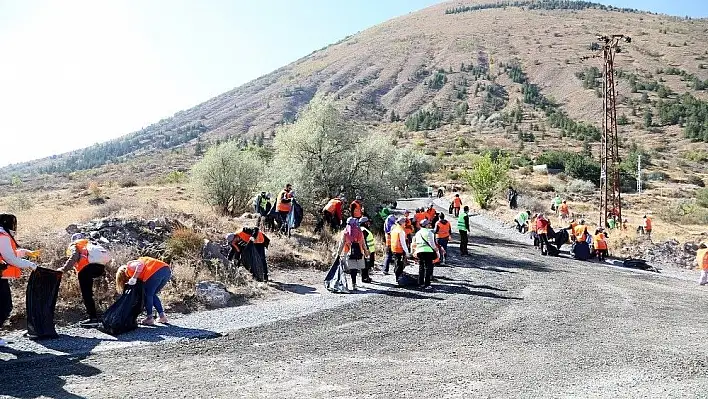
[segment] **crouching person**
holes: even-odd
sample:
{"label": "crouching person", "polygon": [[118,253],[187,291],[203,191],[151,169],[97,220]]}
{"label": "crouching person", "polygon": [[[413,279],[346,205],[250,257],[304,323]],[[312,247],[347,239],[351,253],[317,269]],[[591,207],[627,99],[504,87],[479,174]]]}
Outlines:
{"label": "crouching person", "polygon": [[237,260],[237,267],[241,262],[241,255],[243,250],[249,242],[253,242],[256,252],[260,255],[263,260],[264,272],[264,281],[268,282],[268,270],[266,258],[266,250],[271,240],[256,227],[244,227],[240,233],[231,233],[226,235],[226,240],[230,247],[228,259],[232,261]]}
{"label": "crouching person", "polygon": [[[67,249],[67,254],[68,258],[64,265],[57,270],[63,273],[76,268],[81,293],[84,305],[87,313],[88,318],[80,323],[83,325],[95,324],[100,322],[98,317],[96,305],[93,292],[94,279],[104,276],[106,264],[110,261],[107,251],[100,246],[90,243],[82,233],[76,233],[71,238],[71,243]],[[89,249],[92,254],[101,253],[106,254],[102,256],[90,256]]]}
{"label": "crouching person", "polygon": [[122,293],[125,289],[125,285],[135,285],[139,279],[144,283],[145,297],[145,309],[148,316],[140,323],[144,325],[155,325],[153,307],[157,310],[160,323],[168,323],[168,319],[165,315],[163,307],[158,295],[170,279],[172,274],[168,264],[160,260],[149,257],[140,257],[139,259],[128,262],[128,264],[119,268],[116,275],[116,284],[118,292]]}
{"label": "crouching person", "polygon": [[[14,215],[6,214],[0,214],[0,328],[9,317],[13,309],[12,298],[10,289],[9,280],[19,279],[21,276],[21,269],[27,269],[34,270],[37,268],[36,264],[22,258],[33,254],[30,250],[19,248],[14,238],[17,227],[17,220]],[[8,345],[6,341],[0,338],[0,347]]]}

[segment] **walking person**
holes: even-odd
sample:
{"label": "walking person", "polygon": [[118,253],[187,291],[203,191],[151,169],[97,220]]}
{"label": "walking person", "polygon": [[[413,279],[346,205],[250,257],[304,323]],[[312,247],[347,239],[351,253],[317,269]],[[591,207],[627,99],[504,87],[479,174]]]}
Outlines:
{"label": "walking person", "polygon": [[508,187],[507,195],[507,199],[509,206],[510,209],[515,209],[517,208],[517,204],[518,192],[511,186]]}
{"label": "walking person", "polygon": [[560,224],[562,224],[568,220],[570,216],[570,212],[569,207],[567,204],[566,200],[563,200],[559,208],[560,219],[562,223]]}
{"label": "walking person", "polygon": [[390,244],[391,251],[395,260],[394,272],[397,282],[402,275],[405,267],[406,258],[410,253],[407,243],[405,226],[407,219],[401,216],[397,221],[396,225],[391,229]]}
{"label": "walking person", "polygon": [[469,216],[468,214],[469,210],[469,206],[465,206],[462,213],[459,214],[458,219],[457,227],[459,231],[460,237],[460,250],[461,256],[469,256],[468,247],[468,233],[470,228],[469,225]]}
{"label": "walking person", "polygon": [[459,194],[455,194],[455,196],[453,199],[452,203],[453,213],[455,217],[459,217],[460,211],[461,205],[462,207],[462,202],[460,197]]}
{"label": "walking person", "polygon": [[358,219],[351,217],[347,219],[347,226],[342,235],[335,257],[339,257],[343,255],[343,259],[344,269],[349,272],[352,279],[352,290],[356,292],[357,288],[356,277],[361,270],[363,279],[368,279],[366,272],[365,257],[369,257],[369,254],[364,237],[363,233],[358,225]]}
{"label": "walking person", "polygon": [[375,261],[375,254],[376,250],[375,237],[373,233],[369,230],[371,227],[371,223],[368,217],[363,217],[359,220],[359,224],[365,239],[366,246],[369,253],[368,257],[365,258],[365,268],[362,274],[362,282],[367,283],[372,283],[371,275]]}
{"label": "walking person", "polygon": [[160,323],[164,324],[169,323],[158,295],[170,279],[172,274],[170,266],[166,262],[150,257],[141,257],[136,260],[130,261],[125,265],[118,268],[116,275],[116,284],[117,290],[121,293],[125,291],[125,285],[135,285],[139,279],[144,283],[146,317],[140,324],[151,326],[155,324],[153,309],[157,310]]}
{"label": "walking person", "polygon": [[356,196],[355,199],[350,205],[349,211],[352,218],[358,219],[364,216],[364,207],[362,203],[362,197],[360,196]]}
{"label": "walking person", "polygon": [[386,218],[384,224],[384,230],[386,242],[385,257],[382,267],[382,271],[384,275],[388,275],[390,263],[393,259],[393,255],[391,243],[391,231],[397,224],[395,215],[389,214]]}
{"label": "walking person", "polygon": [[72,269],[76,269],[81,293],[84,305],[87,313],[88,318],[80,323],[83,327],[101,322],[98,317],[96,305],[93,292],[94,280],[105,276],[105,268],[110,260],[107,255],[103,262],[105,263],[91,262],[89,255],[89,245],[96,245],[89,242],[82,233],[76,233],[71,238],[71,243],[67,249],[68,258],[62,267],[56,270],[65,273]]}
{"label": "walking person", "polygon": [[451,233],[451,223],[446,220],[444,213],[439,213],[439,221],[435,224],[434,231],[436,235],[437,243],[442,249],[440,263],[445,266],[446,260],[447,248],[449,241]]}
{"label": "walking person", "polygon": [[[16,234],[17,224],[17,220],[14,215],[6,214],[0,214],[0,328],[9,317],[13,308],[12,298],[9,281],[19,279],[22,275],[21,269],[25,269],[36,270],[37,264],[23,258],[37,253],[38,252],[20,248],[14,238]],[[6,346],[7,342],[0,337],[0,347]]]}
{"label": "walking person", "polygon": [[696,261],[697,266],[701,269],[701,276],[699,282],[700,285],[704,285],[708,284],[708,242],[702,242],[697,250]]}
{"label": "walking person", "polygon": [[433,262],[439,255],[437,248],[434,244],[435,240],[433,231],[428,228],[428,220],[424,219],[421,223],[421,228],[414,236],[412,249],[414,256],[418,258],[419,263],[418,284],[425,289],[431,289],[431,279],[433,275]]}

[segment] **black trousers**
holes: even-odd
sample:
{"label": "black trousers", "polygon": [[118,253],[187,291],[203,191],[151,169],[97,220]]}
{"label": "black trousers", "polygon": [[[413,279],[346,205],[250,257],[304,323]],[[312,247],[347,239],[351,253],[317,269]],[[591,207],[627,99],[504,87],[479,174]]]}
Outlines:
{"label": "black trousers", "polygon": [[0,328],[9,317],[12,311],[13,307],[11,294],[9,285],[9,281],[6,279],[0,279]]}
{"label": "black trousers", "polygon": [[369,258],[365,258],[365,268],[362,272],[362,281],[365,282],[369,282],[371,281],[370,274],[373,269],[375,262],[375,253],[371,252]]}
{"label": "black trousers", "polygon": [[419,268],[418,281],[419,285],[428,286],[431,284],[431,280],[433,273],[434,266],[433,261],[436,256],[434,252],[422,252],[417,254],[419,262]]}
{"label": "black trousers", "polygon": [[89,318],[92,319],[97,319],[97,310],[93,295],[93,289],[94,279],[101,277],[105,274],[105,265],[95,264],[89,264],[82,269],[78,274],[78,278],[84,304]]}
{"label": "black trousers", "polygon": [[395,262],[394,273],[397,280],[401,277],[405,268],[406,264],[405,253],[394,253],[393,256],[395,260]]}
{"label": "black trousers", "polygon": [[598,258],[599,261],[604,261],[607,255],[608,251],[607,249],[597,249],[596,251]]}
{"label": "black trousers", "polygon": [[460,251],[462,255],[465,255],[469,253],[467,248],[468,244],[468,232],[463,230],[459,230],[460,238]]}
{"label": "black trousers", "polygon": [[268,269],[265,250],[265,246],[262,244],[254,244],[254,247],[256,251],[263,259],[264,263],[263,262],[264,268],[264,280],[268,282]]}
{"label": "black trousers", "polygon": [[546,255],[548,252],[548,244],[549,246],[548,238],[547,234],[543,233],[539,234],[538,233],[539,238],[540,248],[541,254]]}

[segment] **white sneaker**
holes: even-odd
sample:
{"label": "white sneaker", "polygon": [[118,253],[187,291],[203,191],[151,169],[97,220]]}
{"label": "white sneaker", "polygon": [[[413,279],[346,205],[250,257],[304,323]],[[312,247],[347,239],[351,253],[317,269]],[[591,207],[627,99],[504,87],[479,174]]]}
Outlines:
{"label": "white sneaker", "polygon": [[4,347],[8,345],[8,342],[3,339],[0,339],[0,347]]}

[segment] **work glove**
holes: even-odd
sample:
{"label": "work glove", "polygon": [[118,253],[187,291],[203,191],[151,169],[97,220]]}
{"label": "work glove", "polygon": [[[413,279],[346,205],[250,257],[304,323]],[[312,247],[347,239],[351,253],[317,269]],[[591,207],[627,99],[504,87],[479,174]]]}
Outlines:
{"label": "work glove", "polygon": [[28,251],[27,254],[28,257],[35,259],[39,257],[41,253],[41,250],[37,250],[33,251]]}
{"label": "work glove", "polygon": [[32,263],[30,266],[30,268],[33,272],[34,271],[36,270],[38,266],[36,264]]}
{"label": "work glove", "polygon": [[255,241],[254,237],[250,237],[249,242],[254,242]]}
{"label": "work glove", "polygon": [[137,281],[137,278],[133,277],[131,277],[128,282],[128,285],[132,286],[136,285]]}

